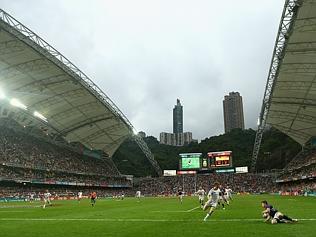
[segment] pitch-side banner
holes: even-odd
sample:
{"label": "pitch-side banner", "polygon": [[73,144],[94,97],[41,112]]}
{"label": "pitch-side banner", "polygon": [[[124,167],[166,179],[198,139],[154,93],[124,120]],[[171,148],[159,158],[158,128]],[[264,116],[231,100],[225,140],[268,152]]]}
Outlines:
{"label": "pitch-side banner", "polygon": [[164,176],[176,176],[177,175],[176,170],[164,170]]}
{"label": "pitch-side banner", "polygon": [[248,173],[248,167],[236,167],[235,170],[236,173]]}

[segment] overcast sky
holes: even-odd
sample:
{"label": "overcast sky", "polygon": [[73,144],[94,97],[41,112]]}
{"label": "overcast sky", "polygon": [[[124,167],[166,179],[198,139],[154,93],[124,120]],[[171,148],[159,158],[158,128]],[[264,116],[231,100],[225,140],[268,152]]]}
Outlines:
{"label": "overcast sky", "polygon": [[224,95],[232,91],[239,91],[243,97],[244,104],[245,126],[255,128],[260,109],[276,36],[283,7],[284,0],[139,0],[1,0],[0,7],[42,37],[82,70],[110,97],[128,118],[136,128],[156,137],[163,131],[172,133],[172,110],[178,97],[184,107],[184,131],[191,131],[194,138],[201,139],[215,135],[222,134],[224,130],[222,102]]}

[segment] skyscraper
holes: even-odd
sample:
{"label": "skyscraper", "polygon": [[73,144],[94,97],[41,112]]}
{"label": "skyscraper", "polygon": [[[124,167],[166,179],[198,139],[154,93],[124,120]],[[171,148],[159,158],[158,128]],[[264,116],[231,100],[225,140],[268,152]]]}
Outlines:
{"label": "skyscraper", "polygon": [[177,103],[174,108],[173,111],[173,132],[174,134],[183,133],[183,106],[181,104],[179,99],[177,99]]}
{"label": "skyscraper", "polygon": [[224,117],[225,133],[229,132],[233,129],[238,128],[244,129],[244,120],[243,107],[242,96],[240,96],[239,92],[230,92],[229,95],[225,95],[223,102]]}
{"label": "skyscraper", "polygon": [[183,133],[183,107],[181,104],[179,99],[177,99],[177,103],[174,108],[173,111],[173,133],[161,132],[160,135],[160,144],[170,145],[175,146],[182,146],[190,144],[193,140],[191,132],[187,132]]}

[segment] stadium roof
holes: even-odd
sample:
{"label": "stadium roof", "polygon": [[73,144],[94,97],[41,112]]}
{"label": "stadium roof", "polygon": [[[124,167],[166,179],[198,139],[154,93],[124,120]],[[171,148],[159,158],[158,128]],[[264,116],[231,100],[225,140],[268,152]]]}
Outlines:
{"label": "stadium roof", "polygon": [[274,49],[263,100],[262,107],[258,123],[258,129],[256,135],[252,157],[251,171],[255,172],[256,164],[265,127],[267,123],[278,129],[291,137],[303,146],[313,137],[316,136],[316,0],[286,0],[283,11]]}
{"label": "stadium roof", "polygon": [[[33,114],[42,119],[56,136],[61,136],[71,142],[79,142],[90,148],[104,150],[110,157],[124,140],[133,133],[133,127],[125,116],[104,92],[96,85],[82,72],[66,58],[46,42],[26,27],[9,15],[0,9],[0,93],[4,94],[8,97],[7,101],[14,105],[25,105],[24,109],[20,109],[19,115],[14,115],[16,119],[21,118],[20,113],[26,113]],[[3,98],[0,102],[0,107],[5,103]],[[11,100],[15,98],[18,100]]]}
{"label": "stadium roof", "polygon": [[312,137],[316,135],[316,0],[305,0],[303,1],[287,1],[297,3],[293,6],[292,11],[297,11],[288,24],[292,24],[285,36],[285,43],[282,52],[277,52],[279,61],[278,69],[270,98],[270,105],[267,117],[267,123],[275,127],[290,136],[299,143],[303,145]]}

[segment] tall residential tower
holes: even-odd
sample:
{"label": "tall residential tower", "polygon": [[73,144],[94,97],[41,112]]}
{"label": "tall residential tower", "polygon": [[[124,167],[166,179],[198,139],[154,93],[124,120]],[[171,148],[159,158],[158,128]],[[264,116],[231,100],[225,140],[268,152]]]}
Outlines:
{"label": "tall residential tower", "polygon": [[181,146],[189,144],[193,141],[192,134],[191,132],[184,132],[183,134],[183,107],[181,104],[179,99],[177,99],[177,103],[174,108],[173,111],[173,133],[169,133],[163,132],[160,133],[160,143],[163,144],[175,146]]}
{"label": "tall residential tower", "polygon": [[223,102],[224,117],[225,133],[229,132],[233,129],[238,128],[244,129],[244,120],[243,107],[242,96],[240,96],[239,92],[230,92],[229,95],[225,95]]}
{"label": "tall residential tower", "polygon": [[179,99],[177,99],[177,103],[174,108],[173,111],[173,132],[174,134],[183,133],[183,106],[181,104]]}

